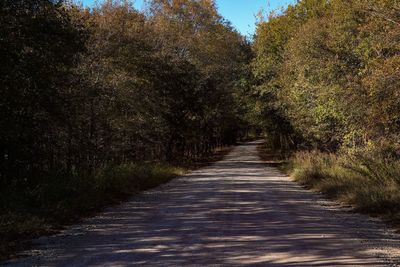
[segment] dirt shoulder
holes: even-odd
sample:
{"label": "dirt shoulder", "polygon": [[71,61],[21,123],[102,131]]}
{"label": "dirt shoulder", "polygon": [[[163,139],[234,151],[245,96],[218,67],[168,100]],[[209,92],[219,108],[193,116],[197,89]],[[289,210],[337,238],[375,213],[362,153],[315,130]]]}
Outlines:
{"label": "dirt shoulder", "polygon": [[[11,211],[5,214],[0,214],[0,262],[9,259],[17,257],[18,253],[31,247],[31,240],[38,237],[56,234],[72,225],[80,222],[86,218],[92,217],[105,209],[119,205],[134,196],[142,192],[156,187],[166,183],[175,178],[197,169],[208,166],[213,163],[220,160],[232,150],[233,146],[215,149],[213,153],[198,159],[184,162],[147,164],[132,165],[128,164],[117,168],[109,173],[104,174],[104,176],[115,175],[108,181],[101,186],[110,188],[111,189],[97,190],[93,188],[100,185],[92,183],[88,184],[83,184],[84,188],[79,184],[74,184],[70,191],[76,191],[77,196],[68,196],[67,191],[71,189],[55,188],[61,193],[67,194],[65,198],[57,197],[60,202],[57,206],[57,211],[52,212],[54,204],[46,200],[42,201],[43,209],[24,211],[30,207],[19,205],[20,211]],[[51,187],[46,194],[52,193]],[[137,181],[130,183],[130,179],[134,179]]]}
{"label": "dirt shoulder", "polygon": [[33,249],[25,251],[21,258],[7,263],[7,266],[108,266],[112,265],[125,266],[131,265],[144,266],[383,266],[394,265],[400,262],[399,236],[393,233],[378,220],[344,210],[335,203],[324,199],[321,195],[304,189],[277,169],[267,165],[259,157],[257,151],[258,142],[251,142],[237,147],[225,156],[223,160],[191,172],[157,188],[140,194],[118,206],[111,207],[96,216],[74,225],[57,235],[35,240]]}

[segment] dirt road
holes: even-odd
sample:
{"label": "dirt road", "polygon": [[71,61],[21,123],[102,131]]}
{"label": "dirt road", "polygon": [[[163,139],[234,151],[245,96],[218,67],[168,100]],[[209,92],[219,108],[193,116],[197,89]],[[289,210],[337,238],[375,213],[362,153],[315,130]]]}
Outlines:
{"label": "dirt road", "polygon": [[140,195],[121,206],[110,208],[98,216],[87,220],[53,237],[45,237],[35,241],[34,250],[25,252],[25,256],[7,265],[11,266],[214,266],[395,266],[399,262],[400,238],[392,233],[380,222],[344,209],[314,193],[305,190],[274,168],[266,166],[257,156],[256,147],[257,141],[236,147],[224,160],[175,180],[157,189]]}

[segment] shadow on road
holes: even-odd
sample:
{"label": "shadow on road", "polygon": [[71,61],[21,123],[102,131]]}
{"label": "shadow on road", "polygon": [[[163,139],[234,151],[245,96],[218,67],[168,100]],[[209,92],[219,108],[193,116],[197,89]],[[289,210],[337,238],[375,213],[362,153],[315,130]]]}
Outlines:
{"label": "shadow on road", "polygon": [[45,254],[15,262],[16,265],[29,262],[49,266],[128,266],[132,265],[145,266],[205,266],[310,266],[378,266],[382,265],[370,247],[362,243],[362,239],[368,239],[371,244],[379,244],[387,249],[394,248],[398,249],[399,241],[384,234],[381,225],[367,220],[362,216],[335,209],[332,204],[322,201],[316,194],[305,191],[282,174],[276,169],[267,166],[259,160],[254,144],[237,148],[222,161],[172,182],[159,189],[146,193],[119,207],[106,211],[101,215],[71,229],[60,235],[39,240],[37,246]]}

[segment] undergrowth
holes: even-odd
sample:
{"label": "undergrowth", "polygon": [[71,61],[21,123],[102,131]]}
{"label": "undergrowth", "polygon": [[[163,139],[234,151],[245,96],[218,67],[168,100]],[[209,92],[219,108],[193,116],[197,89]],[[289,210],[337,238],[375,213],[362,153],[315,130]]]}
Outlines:
{"label": "undergrowth", "polygon": [[139,192],[156,187],[169,181],[174,177],[182,175],[190,170],[205,166],[221,159],[230,151],[233,147],[223,147],[201,157],[194,159],[180,160],[172,163],[154,162],[129,163],[117,165],[111,165],[101,168],[94,172],[88,173],[83,172],[70,174],[59,172],[43,177],[35,181],[33,186],[28,183],[17,186],[0,187],[0,261],[14,257],[13,253],[22,249],[25,242],[29,246],[29,239],[58,231],[68,224],[75,223],[80,219],[91,215],[105,207],[127,200],[131,196]]}
{"label": "undergrowth", "polygon": [[50,233],[61,226],[75,221],[80,218],[100,209],[105,206],[118,202],[137,192],[152,188],[166,182],[185,171],[185,167],[177,167],[162,163],[146,163],[136,164],[131,163],[105,167],[93,173],[83,173],[68,175],[61,173],[56,173],[47,177],[42,177],[40,182],[33,187],[24,185],[24,187],[4,188],[0,191],[0,260],[10,256],[10,252],[19,246],[21,241],[26,239],[44,234]]}
{"label": "undergrowth", "polygon": [[400,161],[393,157],[387,156],[365,149],[363,150],[342,152],[337,154],[324,153],[316,151],[296,152],[285,167],[289,174],[302,184],[308,187],[324,193],[331,198],[337,199],[353,206],[360,211],[375,215],[379,215],[397,224],[400,224]]}

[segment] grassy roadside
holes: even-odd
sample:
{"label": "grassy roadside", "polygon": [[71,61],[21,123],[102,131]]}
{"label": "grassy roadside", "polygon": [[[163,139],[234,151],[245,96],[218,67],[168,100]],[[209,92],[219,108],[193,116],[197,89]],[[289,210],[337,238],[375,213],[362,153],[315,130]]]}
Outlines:
{"label": "grassy roadside", "polygon": [[0,261],[14,257],[16,252],[29,245],[29,240],[39,236],[55,233],[70,224],[78,222],[82,218],[90,216],[100,211],[105,207],[119,203],[142,191],[150,189],[167,182],[176,177],[184,174],[191,170],[202,167],[219,160],[230,151],[231,146],[217,150],[211,154],[195,161],[189,161],[182,163],[130,163],[104,168],[91,175],[83,174],[66,177],[59,173],[50,178],[44,179],[40,185],[28,190],[15,189],[11,191],[1,190],[0,196]]}
{"label": "grassy roadside", "polygon": [[283,171],[291,176],[299,183],[312,190],[324,193],[328,198],[333,199],[352,206],[359,212],[366,213],[372,216],[378,216],[390,223],[400,227],[400,162],[397,160],[380,158],[375,154],[365,151],[361,153],[342,153],[338,155],[313,151],[308,151],[298,152],[294,154],[287,160],[283,160],[276,154],[275,159],[271,158],[271,152],[265,148],[260,147],[259,152],[261,157],[272,162]]}

